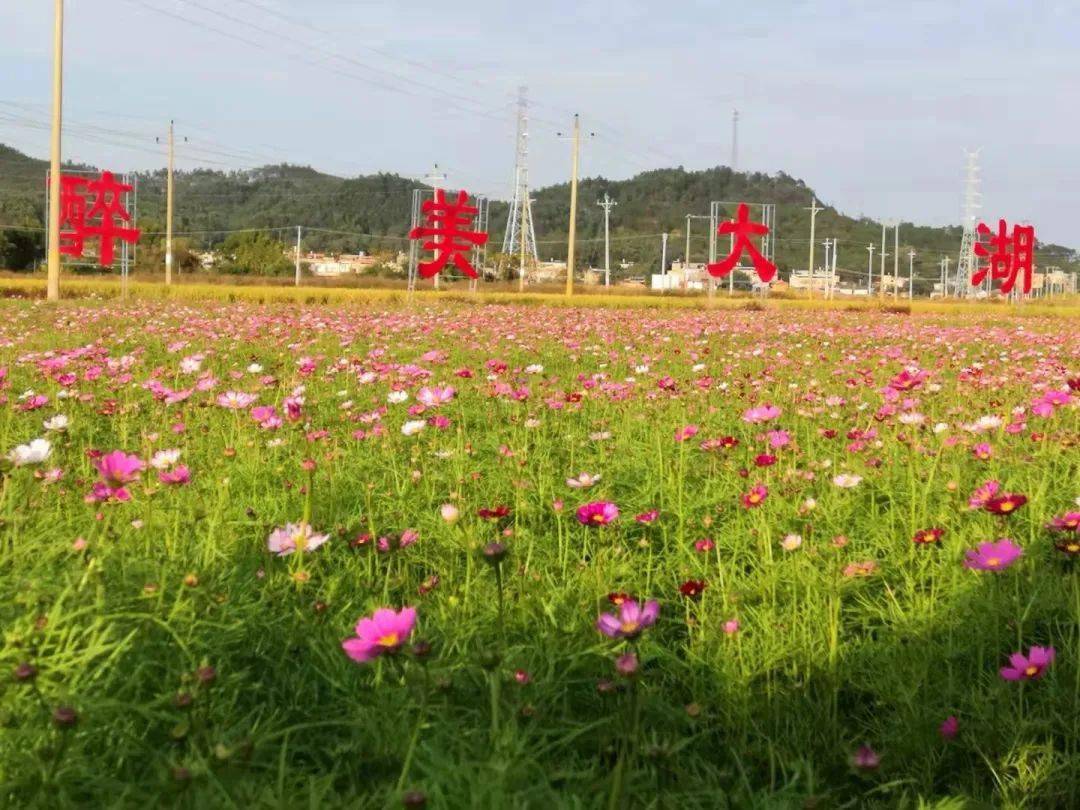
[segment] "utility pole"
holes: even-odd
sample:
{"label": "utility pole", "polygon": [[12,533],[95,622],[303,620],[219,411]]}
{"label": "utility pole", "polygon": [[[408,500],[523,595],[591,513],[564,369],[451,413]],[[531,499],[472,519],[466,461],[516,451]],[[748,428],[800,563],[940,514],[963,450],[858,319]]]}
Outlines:
{"label": "utility pole", "polygon": [[829,278],[831,270],[830,259],[830,247],[832,243],[830,239],[826,238],[823,243],[825,260],[824,261],[824,265],[825,279],[824,277],[825,287],[824,298],[828,299],[829,283]]}
{"label": "utility pole", "polygon": [[690,225],[691,215],[686,215],[686,244],[683,258],[684,276],[688,273],[689,266],[690,242]]}
{"label": "utility pole", "polygon": [[810,239],[809,258],[808,263],[809,283],[808,294],[810,298],[813,298],[814,275],[814,258],[815,238],[816,216],[819,211],[824,210],[816,207],[816,197],[814,197],[810,208],[803,210],[809,210],[811,214]]}
{"label": "utility pole", "polygon": [[[447,179],[447,175],[441,174],[437,163],[435,163],[432,170],[425,178],[432,187],[434,195],[437,196],[437,192],[441,189],[441,183]],[[439,275],[437,272],[433,278],[433,289],[439,290]]]}
{"label": "utility pole", "polygon": [[576,228],[576,223],[579,157],[580,131],[579,115],[575,113],[573,121],[572,146],[572,156],[570,214],[568,233],[567,273],[566,286],[566,295],[571,296],[573,292]]}
{"label": "utility pole", "polygon": [[732,119],[732,134],[731,157],[731,169],[733,173],[738,170],[738,131],[739,111],[734,108]]}
{"label": "utility pole", "polygon": [[666,293],[667,286],[666,277],[667,279],[666,262],[666,257],[668,237],[668,233],[662,233],[662,248],[661,269],[661,276],[665,279],[663,289]]}
{"label": "utility pole", "polygon": [[301,283],[301,244],[302,226],[297,226],[297,237],[295,253],[295,286],[299,287]]}
{"label": "utility pole", "polygon": [[618,204],[610,198],[606,191],[603,200],[596,203],[603,208],[604,212],[605,257],[605,287],[610,287],[610,214],[611,209]]}
{"label": "utility pole", "polygon": [[894,268],[893,281],[894,279],[893,294],[894,300],[898,298],[898,285],[899,263],[899,220],[894,225],[894,251],[893,255],[894,261]]}
{"label": "utility pole", "polygon": [[834,239],[833,241],[831,257],[832,257],[832,261],[830,277],[829,296],[830,300],[834,298],[836,283],[837,285],[837,271],[838,239]]}
{"label": "utility pole", "polygon": [[913,263],[916,253],[912,248],[908,253],[909,261],[909,276],[908,295],[909,301],[913,299]]}
{"label": "utility pole", "polygon": [[55,0],[52,122],[51,137],[48,238],[47,301],[58,301],[60,296],[60,272],[61,268],[60,239],[61,205],[60,200],[61,178],[61,147],[63,80],[63,43],[64,11],[63,0]]}
{"label": "utility pole", "polygon": [[884,281],[885,269],[885,260],[888,255],[886,252],[886,224],[882,223],[882,241],[880,259],[880,279],[879,298],[883,299],[885,294],[885,285]]}
{"label": "utility pole", "polygon": [[873,262],[873,255],[875,247],[874,243],[870,243],[867,249],[869,253],[868,266],[868,296],[872,295]]}
{"label": "utility pole", "polygon": [[951,257],[947,256],[943,259],[945,271],[943,290],[942,289],[943,297],[947,297],[948,293],[949,270],[949,266],[951,262]]}

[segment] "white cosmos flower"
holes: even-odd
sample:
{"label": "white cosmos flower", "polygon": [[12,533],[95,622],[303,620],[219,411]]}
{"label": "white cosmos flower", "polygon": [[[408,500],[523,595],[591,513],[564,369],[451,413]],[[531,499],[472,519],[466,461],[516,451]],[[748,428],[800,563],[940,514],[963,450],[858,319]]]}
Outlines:
{"label": "white cosmos flower", "polygon": [[406,436],[412,436],[418,433],[424,429],[426,425],[426,422],[422,420],[412,420],[404,423],[401,429],[402,434]]}
{"label": "white cosmos flower", "polygon": [[797,534],[788,534],[783,539],[780,544],[783,550],[788,551],[794,551],[801,547],[803,540],[801,536]]}
{"label": "white cosmos flower", "polygon": [[525,374],[542,374],[544,371],[544,366],[539,364],[531,364],[526,366],[524,370]]}
{"label": "white cosmos flower", "polygon": [[387,396],[387,401],[392,404],[400,404],[406,402],[409,398],[409,394],[404,391],[391,391]]}
{"label": "white cosmos flower", "polygon": [[598,474],[594,475],[586,472],[582,472],[575,478],[569,478],[565,480],[568,487],[577,489],[580,488],[588,488],[600,481],[602,475]]}
{"label": "white cosmos flower", "polygon": [[837,486],[843,488],[852,488],[856,486],[862,481],[862,477],[854,474],[842,473],[833,477],[833,483]]}
{"label": "white cosmos flower", "polygon": [[180,451],[177,449],[160,450],[154,453],[149,462],[151,467],[158,470],[166,470],[170,468],[178,462],[180,458]]}
{"label": "white cosmos flower", "polygon": [[263,372],[263,366],[257,363],[251,363],[247,368],[248,373],[254,374],[258,374]]}
{"label": "white cosmos flower", "polygon": [[7,459],[16,467],[35,465],[43,462],[50,456],[52,447],[50,442],[43,437],[32,441],[25,445],[19,445],[7,454]]}
{"label": "white cosmos flower", "polygon": [[61,414],[57,414],[52,417],[44,421],[43,426],[46,431],[61,432],[66,430],[70,424],[70,419],[65,415]]}
{"label": "white cosmos flower", "polygon": [[934,425],[933,430],[934,433],[937,434],[943,433],[949,429],[949,425],[944,422],[939,422]]}

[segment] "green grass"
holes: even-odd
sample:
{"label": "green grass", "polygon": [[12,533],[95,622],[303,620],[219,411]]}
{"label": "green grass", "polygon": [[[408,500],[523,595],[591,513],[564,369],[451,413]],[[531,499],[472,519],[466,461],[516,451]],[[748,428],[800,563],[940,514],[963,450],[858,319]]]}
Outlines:
{"label": "green grass", "polygon": [[[792,302],[768,310],[567,308],[539,298],[526,306],[477,306],[420,295],[406,306],[391,294],[319,291],[337,303],[321,306],[212,302],[210,291],[181,287],[161,301],[0,302],[0,365],[8,369],[0,415],[0,452],[43,435],[42,421],[59,412],[72,420],[43,466],[8,469],[0,493],[0,668],[34,665],[37,678],[0,685],[0,805],[16,807],[400,807],[404,790],[423,790],[429,807],[758,807],[1051,808],[1080,806],[1080,583],[1043,524],[1073,508],[1080,489],[1077,397],[1014,435],[998,429],[977,437],[961,427],[987,414],[1004,417],[1078,375],[1080,339],[1069,317],[1027,317],[996,307],[895,314],[804,309]],[[416,605],[419,638],[434,646],[424,664],[405,654],[358,666],[339,647],[359,618],[382,606]],[[146,471],[126,504],[84,502],[98,476],[87,450],[124,450],[146,459],[162,448],[179,448],[193,481],[171,488]],[[626,647],[594,629],[613,590],[660,600],[660,620],[635,643],[642,670],[632,682],[616,676],[612,661]],[[303,419],[266,432],[247,414],[214,404],[223,390],[257,392],[259,404],[278,406],[298,384],[306,387]],[[922,429],[878,412],[887,382],[910,363],[931,372],[910,406],[927,417]],[[458,396],[439,410],[452,424],[402,436],[406,413],[422,384],[453,384]],[[270,531],[305,514],[332,539],[314,552],[277,559],[266,550]],[[998,575],[964,569],[965,550],[1004,535],[1025,547],[1019,563]],[[1058,658],[1042,680],[1008,684],[997,675],[1012,651],[1053,644]],[[971,490],[992,477],[1030,502],[1007,520],[966,508]],[[218,385],[168,406],[144,388],[150,379],[176,390],[194,385],[180,360],[199,353]],[[613,500],[622,516],[602,529],[580,527],[573,511],[589,500]],[[385,554],[349,543],[363,533],[391,537],[416,529],[419,542]],[[793,435],[771,467],[753,465],[773,426]],[[740,415],[765,401],[783,409],[775,425],[749,425]],[[499,582],[480,549],[498,538],[510,549]],[[864,743],[882,755],[879,770],[857,772],[849,758]],[[934,525],[946,529],[940,547],[915,547],[912,533]],[[744,509],[739,497],[758,481],[770,488],[762,508]],[[353,438],[374,425],[354,418],[384,408],[385,435]],[[585,471],[603,476],[591,489],[573,490],[564,480]],[[705,453],[702,438],[736,436],[738,447]],[[950,714],[961,721],[957,739],[942,741],[937,727]],[[57,706],[74,707],[78,723],[62,729],[52,719]],[[457,503],[463,518],[450,525],[439,516],[442,503]],[[698,600],[679,594],[688,578],[707,582]],[[990,461],[975,460],[970,446],[985,439],[994,447]],[[50,398],[42,409],[23,410],[27,389]],[[509,506],[500,522],[479,519],[477,508]],[[852,490],[831,483],[838,471],[863,476]],[[499,394],[498,383],[530,390],[523,401]],[[869,576],[844,575],[847,565],[874,562]],[[844,434],[876,429],[858,450]],[[676,429],[700,425],[692,441],[675,442]],[[649,527],[633,517],[655,507],[661,518]],[[410,392],[408,404],[386,403],[395,388]],[[796,532],[804,542],[785,552],[779,541]],[[301,374],[298,358],[314,358],[315,372]],[[40,477],[51,467],[64,470],[55,484]],[[490,359],[508,364],[488,381]],[[88,293],[98,281],[67,284]]]}

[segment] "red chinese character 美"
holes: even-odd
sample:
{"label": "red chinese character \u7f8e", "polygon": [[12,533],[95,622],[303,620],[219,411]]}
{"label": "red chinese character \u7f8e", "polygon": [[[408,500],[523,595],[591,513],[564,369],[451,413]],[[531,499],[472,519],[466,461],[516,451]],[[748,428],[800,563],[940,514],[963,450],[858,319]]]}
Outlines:
{"label": "red chinese character \u7f8e", "polygon": [[468,205],[468,193],[463,190],[459,191],[456,202],[446,202],[444,190],[436,189],[434,199],[423,201],[422,212],[426,215],[427,225],[414,227],[409,234],[410,239],[430,238],[422,246],[424,250],[431,250],[435,252],[434,260],[418,263],[420,277],[429,278],[441,272],[450,261],[469,278],[477,278],[478,274],[463,254],[466,250],[488,243],[489,233],[465,230],[478,212],[477,208]]}
{"label": "red chinese character \u7f8e", "polygon": [[[117,182],[111,172],[104,171],[98,179],[89,179],[75,176],[61,176],[60,229],[61,253],[77,257],[83,257],[87,237],[99,237],[99,266],[112,266],[115,253],[115,241],[120,240],[132,244],[138,241],[140,234],[139,229],[122,227],[116,222],[117,218],[126,224],[132,220],[130,214],[123,206],[122,195],[133,190],[132,186]],[[95,195],[92,205],[87,210],[87,199],[83,193]]]}
{"label": "red chinese character \u7f8e", "polygon": [[747,204],[739,203],[734,221],[720,223],[718,230],[719,235],[734,234],[734,240],[730,254],[720,262],[707,265],[708,272],[715,277],[721,277],[731,272],[736,266],[744,251],[749,253],[761,282],[770,282],[776,274],[776,266],[762,255],[750,240],[750,236],[763,236],[769,233],[769,228],[764,224],[749,221],[749,208]]}
{"label": "red chinese character \u7f8e", "polygon": [[1023,293],[1030,293],[1032,287],[1033,255],[1035,242],[1034,227],[1014,225],[1011,236],[1008,234],[1006,220],[1000,219],[997,235],[986,225],[980,222],[977,228],[978,234],[990,236],[989,246],[976,242],[974,249],[976,256],[990,259],[988,263],[978,268],[977,272],[973,273],[971,281],[973,286],[981,285],[989,272],[991,280],[1002,279],[1001,292],[1008,294],[1014,288],[1019,272],[1023,271]]}

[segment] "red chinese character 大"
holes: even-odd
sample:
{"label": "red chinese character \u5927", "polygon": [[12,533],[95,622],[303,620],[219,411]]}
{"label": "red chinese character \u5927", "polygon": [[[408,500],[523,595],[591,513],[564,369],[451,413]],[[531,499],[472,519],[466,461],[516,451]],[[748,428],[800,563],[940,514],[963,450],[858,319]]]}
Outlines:
{"label": "red chinese character \u5927", "polygon": [[1002,279],[1001,292],[1007,294],[1014,288],[1019,273],[1023,271],[1023,293],[1030,293],[1032,287],[1033,255],[1035,242],[1034,227],[1014,225],[1011,237],[1008,233],[1006,221],[1001,218],[996,235],[985,223],[979,223],[977,231],[980,236],[990,236],[989,246],[980,242],[974,245],[975,255],[989,259],[988,263],[978,268],[977,272],[973,273],[971,281],[973,286],[981,285],[989,272],[991,280]]}
{"label": "red chinese character \u5927", "polygon": [[763,236],[769,233],[768,225],[749,221],[749,208],[747,204],[739,203],[734,221],[720,223],[718,230],[719,235],[734,234],[734,240],[730,254],[720,262],[707,265],[708,272],[715,277],[721,277],[731,272],[736,266],[744,251],[749,253],[761,282],[770,282],[776,274],[776,266],[762,255],[751,241],[751,236]]}
{"label": "red chinese character \u5927", "polygon": [[[119,240],[132,244],[137,243],[141,233],[139,229],[124,227],[115,220],[129,224],[132,216],[123,206],[122,195],[133,190],[132,186],[117,182],[111,172],[104,171],[99,178],[93,179],[67,175],[61,175],[60,228],[60,253],[77,257],[83,257],[87,238],[95,237],[99,238],[99,266],[112,266],[115,254],[115,241]],[[88,210],[86,195],[93,195],[93,201]]]}
{"label": "red chinese character \u5927", "polygon": [[469,278],[477,278],[478,274],[464,255],[465,251],[487,243],[489,233],[466,230],[478,212],[478,208],[468,205],[468,193],[463,190],[459,191],[455,202],[446,202],[444,190],[436,189],[433,200],[425,200],[422,209],[428,224],[413,228],[409,235],[410,239],[427,239],[422,246],[424,250],[433,250],[435,255],[432,261],[420,262],[418,266],[420,277],[429,278],[438,274],[451,262]]}

